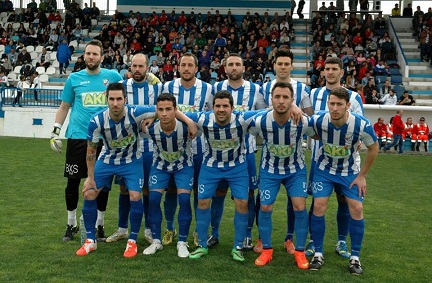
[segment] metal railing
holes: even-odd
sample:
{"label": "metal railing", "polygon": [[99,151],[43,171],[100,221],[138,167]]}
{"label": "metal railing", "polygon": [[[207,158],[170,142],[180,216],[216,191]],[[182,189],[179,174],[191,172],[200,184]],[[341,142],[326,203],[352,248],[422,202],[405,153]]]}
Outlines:
{"label": "metal railing", "polygon": [[[62,89],[26,89],[22,91],[22,95],[19,102],[14,99],[18,96],[18,89],[14,87],[2,87],[0,90],[0,106],[13,106],[15,100],[15,107],[20,105],[23,107],[57,107],[61,104]],[[35,99],[37,94],[37,100]]]}

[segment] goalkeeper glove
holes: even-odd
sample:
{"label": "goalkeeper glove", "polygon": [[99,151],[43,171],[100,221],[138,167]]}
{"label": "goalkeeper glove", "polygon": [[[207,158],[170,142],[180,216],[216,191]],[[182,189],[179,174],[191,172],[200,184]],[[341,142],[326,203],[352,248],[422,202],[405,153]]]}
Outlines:
{"label": "goalkeeper glove", "polygon": [[62,125],[58,123],[54,123],[54,128],[51,134],[50,145],[51,149],[55,152],[57,153],[61,153],[62,151],[61,149],[63,145],[62,146],[62,142],[59,137]]}
{"label": "goalkeeper glove", "polygon": [[160,83],[160,82],[159,78],[152,73],[147,73],[146,79],[149,85],[155,85],[159,83]]}

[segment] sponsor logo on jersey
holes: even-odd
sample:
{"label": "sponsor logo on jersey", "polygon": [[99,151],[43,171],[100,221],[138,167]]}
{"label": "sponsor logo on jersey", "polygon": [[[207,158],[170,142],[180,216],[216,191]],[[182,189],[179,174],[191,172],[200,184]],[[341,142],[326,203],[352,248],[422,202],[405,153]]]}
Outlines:
{"label": "sponsor logo on jersey", "polygon": [[193,105],[178,104],[177,107],[179,111],[184,112],[198,112],[197,110],[197,106]]}
{"label": "sponsor logo on jersey", "polygon": [[323,148],[324,152],[326,155],[336,159],[341,158],[345,158],[349,156],[350,155],[350,151],[349,146],[345,145],[346,146],[335,145],[329,144],[325,144]]}
{"label": "sponsor logo on jersey", "polygon": [[238,148],[239,144],[239,142],[238,141],[234,139],[229,139],[231,140],[215,140],[211,141],[211,146],[214,150],[218,150],[233,149]]}
{"label": "sponsor logo on jersey", "polygon": [[268,147],[269,152],[275,156],[281,158],[286,158],[292,155],[295,151],[295,146],[293,145],[279,145],[269,144]]}
{"label": "sponsor logo on jersey", "polygon": [[83,106],[88,107],[95,107],[106,106],[107,104],[107,102],[105,92],[89,92],[87,93],[83,93],[82,96],[83,102]]}
{"label": "sponsor logo on jersey", "polygon": [[183,153],[183,150],[178,151],[174,152],[161,151],[161,158],[169,162],[174,162],[180,160],[181,157]]}
{"label": "sponsor logo on jersey", "polygon": [[136,139],[135,135],[130,135],[122,139],[116,140],[111,141],[110,146],[113,148],[124,148],[131,144],[135,143],[136,141]]}

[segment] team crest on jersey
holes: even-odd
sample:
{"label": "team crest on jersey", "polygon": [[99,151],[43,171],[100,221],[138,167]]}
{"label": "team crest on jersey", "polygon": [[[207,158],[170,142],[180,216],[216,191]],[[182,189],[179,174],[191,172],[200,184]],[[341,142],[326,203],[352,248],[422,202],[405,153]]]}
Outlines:
{"label": "team crest on jersey", "polygon": [[346,143],[347,143],[351,144],[353,140],[353,135],[347,135],[345,138]]}
{"label": "team crest on jersey", "polygon": [[241,111],[239,112],[244,112],[249,110],[249,107],[246,105],[236,105],[234,108],[234,110]]}
{"label": "team crest on jersey", "polygon": [[154,92],[149,92],[148,95],[149,98],[153,98],[154,96]]}
{"label": "team crest on jersey", "polygon": [[281,158],[286,158],[294,154],[295,150],[295,146],[293,145],[281,145],[269,144],[268,147],[269,152],[275,156]]}
{"label": "team crest on jersey", "polygon": [[297,135],[297,130],[296,129],[292,129],[290,132],[290,137],[291,139],[295,139]]}
{"label": "team crest on jersey", "polygon": [[103,82],[103,83],[106,87],[109,83],[109,80],[108,79],[104,79]]}

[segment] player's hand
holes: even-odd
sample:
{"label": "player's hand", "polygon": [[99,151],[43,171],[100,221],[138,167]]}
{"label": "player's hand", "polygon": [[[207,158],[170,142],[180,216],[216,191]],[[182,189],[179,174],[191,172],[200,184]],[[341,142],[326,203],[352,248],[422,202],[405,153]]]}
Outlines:
{"label": "player's hand", "polygon": [[160,81],[158,77],[157,77],[152,73],[147,73],[146,79],[149,85],[155,85],[159,83],[160,83]]}
{"label": "player's hand", "polygon": [[196,125],[193,121],[191,121],[187,123],[188,129],[188,136],[193,139],[194,138],[195,138],[198,132],[198,129]]}
{"label": "player's hand", "polygon": [[93,178],[87,177],[85,182],[84,183],[82,191],[82,195],[85,196],[86,192],[92,191],[97,192],[96,185],[96,184]]}
{"label": "player's hand", "polygon": [[355,185],[357,185],[358,189],[358,197],[360,198],[364,198],[366,194],[366,180],[364,176],[358,175],[353,181],[350,185],[350,189]]}
{"label": "player's hand", "polygon": [[61,153],[62,151],[62,142],[59,137],[60,132],[61,128],[56,126],[54,126],[54,129],[52,133],[51,132],[50,146],[53,151],[57,153]]}
{"label": "player's hand", "polygon": [[297,126],[298,125],[302,118],[303,113],[302,110],[293,103],[290,108],[290,117],[294,122]]}
{"label": "player's hand", "polygon": [[141,128],[142,132],[146,132],[146,128],[150,127],[153,123],[155,120],[155,119],[153,116],[152,118],[148,118],[144,119],[141,125]]}

